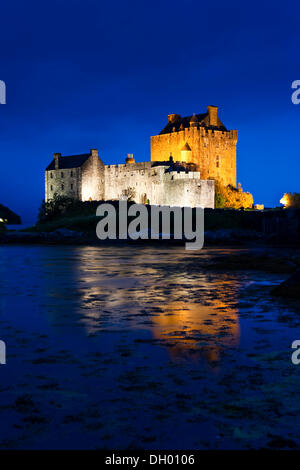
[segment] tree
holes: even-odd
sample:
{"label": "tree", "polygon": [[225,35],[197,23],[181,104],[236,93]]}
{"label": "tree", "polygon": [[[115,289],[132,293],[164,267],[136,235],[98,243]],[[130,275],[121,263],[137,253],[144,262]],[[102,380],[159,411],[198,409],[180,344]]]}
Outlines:
{"label": "tree", "polygon": [[247,208],[253,208],[253,197],[251,193],[247,192],[243,192],[240,183],[237,189],[231,185],[225,186],[217,181],[215,181],[215,208],[230,208],[234,209]]}
{"label": "tree", "polygon": [[74,199],[70,198],[66,196],[60,196],[54,193],[53,199],[46,202],[43,200],[41,205],[39,209],[38,218],[38,222],[42,223],[48,221],[52,220],[54,218],[63,214],[75,203]]}
{"label": "tree", "polygon": [[281,198],[280,203],[284,205],[285,208],[300,208],[300,193],[285,193],[283,197]]}

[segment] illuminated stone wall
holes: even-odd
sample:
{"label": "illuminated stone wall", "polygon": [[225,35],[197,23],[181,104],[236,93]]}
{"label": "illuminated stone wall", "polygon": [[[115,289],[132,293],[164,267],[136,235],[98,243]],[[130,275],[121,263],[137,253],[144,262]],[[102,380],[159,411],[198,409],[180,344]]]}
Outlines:
{"label": "illuminated stone wall", "polygon": [[97,149],[91,151],[91,157],[84,163],[82,167],[81,180],[81,195],[80,199],[83,201],[94,200],[104,200],[104,166],[103,162],[99,158]]}
{"label": "illuminated stone wall", "polygon": [[[178,162],[184,161],[196,163],[203,179],[215,179],[226,185],[230,184],[236,188],[236,156],[237,130],[232,130],[226,131],[197,126],[191,126],[187,128],[169,133],[157,135],[151,137],[151,161],[163,161],[168,160],[170,155]],[[182,150],[187,143],[192,152],[187,152]]]}
{"label": "illuminated stone wall", "polygon": [[185,171],[183,166],[179,171],[170,171],[174,162],[164,162],[160,165],[150,162],[122,164],[118,165],[104,165],[100,159],[96,150],[92,150],[91,154],[81,167],[70,169],[55,169],[46,171],[46,201],[52,199],[55,193],[61,196],[67,196],[84,201],[93,200],[109,200],[132,199],[137,203],[174,206],[186,206],[193,207],[197,206],[214,208],[214,181],[200,179],[200,171]]}
{"label": "illuminated stone wall", "polygon": [[109,165],[105,166],[105,200],[115,200],[126,199],[129,194],[136,203],[148,203],[156,205],[185,206],[193,207],[198,206],[214,208],[214,181],[202,180],[199,172],[172,171],[168,171],[169,165],[153,166],[149,162],[124,165]]}
{"label": "illuminated stone wall", "polygon": [[45,172],[45,198],[46,202],[53,198],[55,194],[85,201],[90,200],[100,200],[104,198],[104,163],[99,159],[97,150],[91,150],[89,158],[85,161],[81,167],[73,168],[60,168],[60,162],[63,162],[63,157],[56,160],[56,156],[62,157],[60,154],[54,154],[55,169],[50,170]]}
{"label": "illuminated stone wall", "polygon": [[45,172],[45,200],[46,202],[53,198],[54,194],[61,195],[77,199],[81,199],[81,168],[75,168],[73,169],[57,169]]}

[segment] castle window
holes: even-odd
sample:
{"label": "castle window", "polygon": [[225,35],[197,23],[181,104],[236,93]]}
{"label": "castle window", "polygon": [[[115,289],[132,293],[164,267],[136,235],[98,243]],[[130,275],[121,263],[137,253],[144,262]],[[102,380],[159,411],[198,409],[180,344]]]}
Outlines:
{"label": "castle window", "polygon": [[220,159],[218,155],[216,158],[216,167],[219,168],[220,164]]}
{"label": "castle window", "polygon": [[73,190],[73,184],[71,184],[71,190]]}
{"label": "castle window", "polygon": [[65,173],[61,172],[61,178],[64,178],[64,174]]}
{"label": "castle window", "polygon": [[50,178],[53,179],[53,175],[54,174],[50,173]]}
{"label": "castle window", "polygon": [[63,192],[64,188],[64,184],[61,185],[61,189]]}
{"label": "castle window", "polygon": [[71,177],[73,177],[73,171],[71,171],[70,174]]}
{"label": "castle window", "polygon": [[51,184],[50,189],[52,192],[53,190],[53,186]]}

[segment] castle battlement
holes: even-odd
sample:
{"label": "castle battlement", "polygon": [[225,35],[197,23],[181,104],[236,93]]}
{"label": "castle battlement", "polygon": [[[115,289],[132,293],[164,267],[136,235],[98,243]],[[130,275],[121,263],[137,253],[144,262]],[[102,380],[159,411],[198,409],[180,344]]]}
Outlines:
{"label": "castle battlement", "polygon": [[166,174],[167,176],[171,176],[172,179],[200,179],[200,172],[196,172],[176,171],[171,171]]}

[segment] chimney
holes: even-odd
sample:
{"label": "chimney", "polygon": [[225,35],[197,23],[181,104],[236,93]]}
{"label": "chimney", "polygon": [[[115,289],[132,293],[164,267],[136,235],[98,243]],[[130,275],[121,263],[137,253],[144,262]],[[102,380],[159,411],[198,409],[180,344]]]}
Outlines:
{"label": "chimney", "polygon": [[59,169],[59,158],[61,157],[61,153],[54,153],[53,156],[55,164],[55,168],[56,170]]}
{"label": "chimney", "polygon": [[172,114],[168,115],[168,123],[172,123],[179,119],[180,119],[181,116],[178,114]]}
{"label": "chimney", "polygon": [[126,161],[125,159],[126,164],[134,164],[135,162],[134,157],[133,159],[133,154],[129,154],[128,152],[127,156]]}
{"label": "chimney", "polygon": [[213,126],[217,126],[218,124],[218,116],[217,111],[218,113],[218,107],[214,106],[207,106],[207,110],[209,118],[209,125]]}
{"label": "chimney", "polygon": [[98,157],[98,150],[96,149],[90,149],[90,155],[93,157]]}

